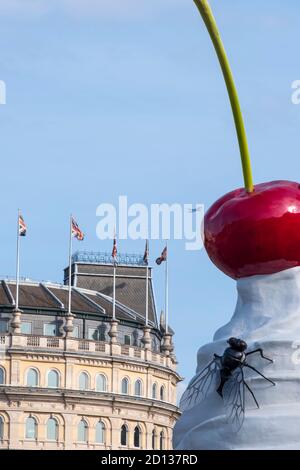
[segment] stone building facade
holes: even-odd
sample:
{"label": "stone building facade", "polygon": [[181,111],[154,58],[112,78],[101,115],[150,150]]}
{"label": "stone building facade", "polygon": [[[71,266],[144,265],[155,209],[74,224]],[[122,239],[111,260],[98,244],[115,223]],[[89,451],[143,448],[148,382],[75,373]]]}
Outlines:
{"label": "stone building facade", "polygon": [[[112,276],[113,268],[108,255],[83,253],[74,255],[72,269],[72,314],[68,316],[68,285],[23,281],[19,284],[20,310],[15,310],[16,281],[2,280],[0,286],[0,448],[25,449],[170,449],[172,445],[172,431],[179,414],[176,404],[176,386],[180,378],[177,372],[171,330],[166,334],[163,321],[157,322],[151,272],[149,267],[149,322],[145,324],[146,267],[140,257],[129,256],[121,258],[117,268],[116,285],[116,319],[112,319]],[[65,284],[69,275],[68,268],[65,272]]]}

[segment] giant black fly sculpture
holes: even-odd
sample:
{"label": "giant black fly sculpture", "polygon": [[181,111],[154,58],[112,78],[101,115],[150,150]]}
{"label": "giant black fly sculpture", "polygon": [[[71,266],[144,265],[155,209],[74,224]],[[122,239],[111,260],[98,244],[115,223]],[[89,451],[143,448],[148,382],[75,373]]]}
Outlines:
{"label": "giant black fly sculpture", "polygon": [[183,410],[187,410],[198,404],[204,400],[208,394],[214,391],[218,393],[223,399],[228,422],[232,427],[233,431],[238,432],[241,428],[243,424],[245,411],[245,390],[247,389],[251,395],[258,409],[259,405],[253,391],[244,379],[244,366],[254,371],[264,379],[273,385],[277,384],[266,377],[254,367],[247,363],[247,357],[258,352],[262,358],[270,362],[274,361],[264,356],[263,350],[259,348],[249,352],[245,352],[248,346],[246,342],[240,339],[235,338],[231,338],[227,341],[229,346],[224,352],[222,356],[214,354],[214,359],[191,381],[180,402],[180,406]]}

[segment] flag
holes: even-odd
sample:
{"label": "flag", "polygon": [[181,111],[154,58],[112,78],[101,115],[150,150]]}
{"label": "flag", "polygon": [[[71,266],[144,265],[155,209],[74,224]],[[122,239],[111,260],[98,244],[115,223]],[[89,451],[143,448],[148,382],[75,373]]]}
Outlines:
{"label": "flag", "polygon": [[84,234],[80,229],[77,223],[72,216],[72,235],[80,241],[82,241],[84,238]]}
{"label": "flag", "polygon": [[148,241],[147,239],[145,246],[145,250],[143,259],[144,263],[148,265],[149,253],[149,246]]}
{"label": "flag", "polygon": [[167,245],[163,250],[161,254],[161,256],[156,259],[156,264],[159,265],[164,261],[168,260],[167,259]]}
{"label": "flag", "polygon": [[116,235],[115,235],[113,243],[112,255],[111,255],[114,260],[114,262],[116,262],[117,252],[117,248]]}
{"label": "flag", "polygon": [[26,236],[27,228],[24,220],[22,216],[23,215],[19,215],[18,223],[19,225],[19,236]]}

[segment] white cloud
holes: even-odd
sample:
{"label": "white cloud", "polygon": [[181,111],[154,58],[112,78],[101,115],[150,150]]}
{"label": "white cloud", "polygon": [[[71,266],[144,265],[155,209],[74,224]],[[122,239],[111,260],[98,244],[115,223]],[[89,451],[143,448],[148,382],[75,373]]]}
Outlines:
{"label": "white cloud", "polygon": [[118,19],[122,18],[126,19],[142,17],[147,15],[151,15],[164,9],[174,9],[180,6],[186,5],[186,0],[94,0],[0,0],[0,15],[18,16],[22,15],[23,18],[38,17],[53,11],[63,12],[71,16],[81,17],[94,16],[96,15],[103,18],[113,18]]}

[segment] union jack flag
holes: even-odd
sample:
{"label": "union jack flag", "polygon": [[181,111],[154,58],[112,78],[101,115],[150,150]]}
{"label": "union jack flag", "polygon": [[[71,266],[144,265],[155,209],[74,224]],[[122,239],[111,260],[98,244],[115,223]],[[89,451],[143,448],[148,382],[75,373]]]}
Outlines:
{"label": "union jack flag", "polygon": [[19,236],[26,236],[27,228],[24,220],[21,214],[19,214],[19,218],[18,222],[19,226]]}
{"label": "union jack flag", "polygon": [[76,240],[82,241],[84,238],[84,234],[80,229],[77,223],[73,217],[72,219],[72,236],[73,236],[78,239]]}
{"label": "union jack flag", "polygon": [[156,259],[156,264],[159,265],[164,261],[168,260],[167,259],[167,245],[163,250],[161,254],[161,256]]}
{"label": "union jack flag", "polygon": [[117,248],[116,235],[114,238],[113,244],[112,255],[111,255],[114,260],[114,262],[116,262],[117,252]]}

